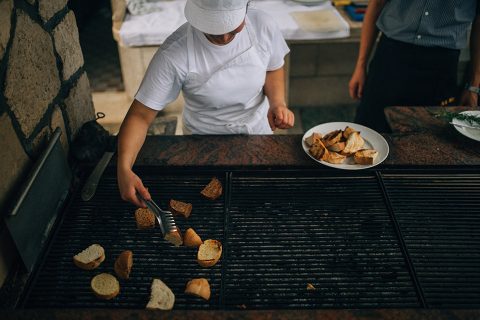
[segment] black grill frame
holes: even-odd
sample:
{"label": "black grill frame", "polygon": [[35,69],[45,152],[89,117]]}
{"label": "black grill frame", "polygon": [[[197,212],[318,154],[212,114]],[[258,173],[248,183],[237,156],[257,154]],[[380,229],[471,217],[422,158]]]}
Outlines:
{"label": "black grill frame", "polygon": [[[204,276],[211,279],[213,300],[206,302],[184,296],[181,292],[182,283],[189,279],[180,280],[171,285],[178,297],[176,307],[182,309],[262,309],[342,308],[425,308],[436,307],[440,308],[479,307],[473,301],[480,296],[480,284],[471,291],[464,294],[470,294],[468,302],[458,300],[458,296],[452,296],[454,301],[449,301],[449,295],[438,294],[438,283],[429,286],[428,272],[419,273],[415,261],[418,254],[412,251],[411,238],[408,227],[404,227],[409,221],[396,213],[398,204],[391,198],[396,196],[391,189],[396,186],[391,177],[406,177],[464,175],[464,177],[476,177],[480,183],[480,168],[472,167],[463,168],[415,167],[383,167],[379,170],[373,169],[355,172],[326,169],[284,168],[243,168],[193,167],[185,168],[139,167],[137,171],[147,185],[156,183],[150,177],[154,175],[193,178],[194,189],[199,189],[213,176],[220,177],[224,185],[224,194],[221,199],[224,217],[220,217],[218,203],[203,202],[204,210],[209,209],[217,212],[216,220],[223,219],[223,229],[211,236],[222,241],[224,252],[220,263],[212,269],[202,269],[204,273],[198,274],[199,270],[191,264],[187,271],[194,277]],[[371,179],[375,184],[389,220],[389,224],[404,263],[404,271],[409,277],[411,284],[409,296],[413,294],[415,302],[399,303],[361,303],[361,298],[358,294],[356,300],[343,296],[344,292],[334,292],[330,295],[333,302],[325,303],[321,295],[316,294],[325,288],[318,285],[319,291],[310,292],[301,302],[290,304],[278,304],[275,296],[264,304],[255,302],[255,298],[247,299],[238,299],[233,302],[228,299],[232,295],[229,291],[233,284],[228,279],[229,266],[232,262],[230,242],[225,240],[232,236],[232,220],[235,216],[231,211],[235,201],[236,189],[236,179],[241,178],[276,177],[286,177],[307,178],[311,176],[329,177],[333,181],[340,179]],[[36,287],[43,281],[41,273],[48,263],[54,246],[61,238],[59,234],[64,226],[67,213],[75,206],[89,206],[89,203],[81,203],[78,192],[74,192],[53,236],[47,252],[33,276],[22,300],[21,307],[27,308],[56,307],[66,307],[61,305],[45,305],[32,303],[38,295]],[[74,305],[74,307],[98,307],[143,308],[138,299],[134,304],[122,304],[120,299],[113,303],[96,300],[89,295],[84,305]],[[107,181],[110,189],[115,175],[114,168],[110,167],[100,182],[99,192],[101,196],[103,186]],[[148,302],[149,285],[145,287],[146,279],[142,289],[143,294],[142,303]],[[188,201],[198,197],[190,192],[191,198],[177,199]],[[160,196],[163,190],[157,188],[153,196]],[[125,208],[133,212],[134,207],[124,203]],[[112,272],[114,268],[105,266],[103,271]],[[386,269],[384,273],[388,280],[390,270]],[[428,262],[420,267],[424,271],[428,266]],[[480,193],[480,188],[477,183],[474,190]],[[194,210],[200,206],[198,200],[194,205]],[[129,282],[120,284],[128,289]],[[156,275],[165,280],[164,273]],[[348,261],[339,259],[339,265]],[[89,278],[100,271],[88,274]],[[190,254],[194,263],[194,252]],[[177,219],[182,227],[182,219]],[[72,270],[79,271],[73,266]],[[299,287],[296,292],[301,292]]]}

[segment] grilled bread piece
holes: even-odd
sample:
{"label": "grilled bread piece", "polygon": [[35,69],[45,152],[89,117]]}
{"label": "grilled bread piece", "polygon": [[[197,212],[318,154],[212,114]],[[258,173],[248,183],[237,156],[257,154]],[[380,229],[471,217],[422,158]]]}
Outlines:
{"label": "grilled bread piece", "polygon": [[348,139],[348,137],[349,137],[351,133],[356,132],[356,130],[350,127],[346,126],[346,127],[343,131],[343,137],[344,139]]}
{"label": "grilled bread piece", "polygon": [[352,154],[360,150],[364,145],[364,141],[362,137],[360,136],[360,132],[355,131],[350,134],[347,139],[345,147],[342,152],[344,153],[342,154]]}
{"label": "grilled bread piece", "polygon": [[214,176],[207,186],[205,186],[201,193],[204,197],[210,200],[215,200],[222,195],[222,185],[220,181],[215,177]]}
{"label": "grilled bread piece", "polygon": [[201,266],[206,267],[210,267],[215,265],[219,260],[221,256],[222,252],[222,245],[220,241],[214,240],[205,240],[203,244],[201,244],[198,250],[197,257],[197,261]]}
{"label": "grilled bread piece", "polygon": [[156,219],[154,213],[152,212],[147,208],[138,208],[135,212],[135,217],[138,229],[145,229],[154,228],[155,226],[155,221]]}
{"label": "grilled bread piece", "polygon": [[327,147],[329,148],[326,148],[330,151],[337,152],[341,152],[345,147],[345,142],[340,142],[342,141],[338,142]]}
{"label": "grilled bread piece", "polygon": [[346,158],[347,157],[336,152],[328,152],[324,158],[321,159],[329,163],[335,164],[339,164],[343,163]]}
{"label": "grilled bread piece", "polygon": [[322,137],[323,136],[319,133],[314,132],[314,133],[305,139],[305,143],[310,147],[317,143],[321,141]]}
{"label": "grilled bread piece", "polygon": [[104,248],[97,244],[93,244],[73,257],[74,264],[80,268],[86,270],[91,270],[97,268],[105,259],[105,253]]}
{"label": "grilled bread piece", "polygon": [[354,162],[358,164],[369,165],[373,164],[378,154],[377,150],[369,149],[358,150],[354,155]]}
{"label": "grilled bread piece", "polygon": [[114,266],[114,270],[117,276],[122,279],[128,279],[133,265],[133,255],[132,251],[128,250],[126,250],[121,253],[116,260]]}
{"label": "grilled bread piece", "polygon": [[189,281],[188,282],[186,286],[185,293],[186,294],[196,296],[204,299],[205,300],[209,300],[211,295],[210,286],[208,280],[204,278],[197,278]]}
{"label": "grilled bread piece", "polygon": [[169,232],[165,237],[165,240],[169,241],[169,242],[178,247],[179,245],[180,247],[183,243],[183,238],[180,230],[177,226],[175,231],[173,231]]}
{"label": "grilled bread piece", "polygon": [[336,130],[328,133],[324,136],[322,140],[324,145],[327,147],[336,143],[339,142],[342,137],[342,130]]}
{"label": "grilled bread piece", "polygon": [[153,279],[151,287],[151,294],[150,299],[146,307],[147,309],[151,309],[170,310],[173,308],[175,301],[175,296],[171,290],[164,282],[159,279]]}
{"label": "grilled bread piece", "polygon": [[175,215],[179,215],[184,217],[187,218],[190,216],[192,209],[192,205],[191,203],[187,203],[171,199],[169,202],[169,210]]}
{"label": "grilled bread piece", "polygon": [[97,297],[102,299],[109,300],[115,297],[119,294],[120,290],[120,286],[118,280],[114,276],[107,273],[101,273],[92,278],[91,283],[91,287],[94,293]]}
{"label": "grilled bread piece", "polygon": [[191,228],[190,228],[186,230],[183,238],[184,242],[184,245],[188,247],[199,247],[203,242],[198,234]]}

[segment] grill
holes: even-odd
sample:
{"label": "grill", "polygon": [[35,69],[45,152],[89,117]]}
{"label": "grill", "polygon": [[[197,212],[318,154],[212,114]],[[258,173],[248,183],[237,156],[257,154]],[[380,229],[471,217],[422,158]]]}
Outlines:
{"label": "grill", "polygon": [[[157,202],[165,208],[170,198],[191,202],[194,208],[188,220],[178,218],[177,223],[182,230],[192,226],[203,239],[217,239],[223,242],[223,253],[220,262],[212,268],[202,268],[196,262],[196,250],[183,247],[177,248],[170,246],[161,238],[159,229],[137,231],[133,214],[135,208],[119,199],[114,169],[110,167],[105,173],[91,202],[83,202],[77,192],[73,193],[51,240],[47,251],[35,272],[22,300],[23,308],[144,308],[149,298],[151,279],[157,277],[168,284],[176,296],[175,309],[289,309],[330,308],[460,308],[477,307],[480,299],[480,175],[474,171],[413,169],[396,170],[388,169],[357,172],[341,172],[333,170],[297,170],[277,168],[240,170],[225,168],[192,168],[138,167],[137,171]],[[120,252],[128,249],[134,252],[134,264],[130,281],[120,281],[121,294],[111,301],[98,300],[90,291],[90,280],[96,273],[113,272],[114,260]],[[100,243],[106,249],[106,260],[98,269],[91,271],[80,270],[72,263],[72,256],[93,243]],[[212,298],[208,302],[183,294],[187,280],[199,277],[208,278],[212,291]],[[201,198],[199,192],[213,176],[219,177],[225,187],[221,198],[213,202]],[[308,282],[314,286],[316,290],[306,290]]]}

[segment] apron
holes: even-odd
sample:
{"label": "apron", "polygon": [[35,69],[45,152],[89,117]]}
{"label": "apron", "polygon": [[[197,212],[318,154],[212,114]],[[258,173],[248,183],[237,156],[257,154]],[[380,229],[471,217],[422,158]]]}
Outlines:
{"label": "apron", "polygon": [[206,74],[199,74],[196,69],[195,60],[195,49],[193,43],[193,31],[190,25],[187,31],[188,71],[183,87],[183,93],[185,100],[185,105],[183,113],[184,130],[185,134],[272,134],[267,117],[269,106],[268,101],[263,91],[266,75],[266,68],[268,55],[258,44],[255,32],[249,28],[250,24],[247,16],[245,27],[251,43],[250,47],[226,63]]}

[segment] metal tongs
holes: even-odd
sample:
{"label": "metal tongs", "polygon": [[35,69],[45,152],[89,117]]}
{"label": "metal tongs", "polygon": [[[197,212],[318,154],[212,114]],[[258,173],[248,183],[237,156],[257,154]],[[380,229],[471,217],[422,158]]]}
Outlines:
{"label": "metal tongs", "polygon": [[170,211],[163,210],[152,200],[149,201],[145,199],[137,192],[137,197],[146,204],[149,209],[155,214],[156,218],[159,223],[160,228],[164,238],[169,233],[177,230],[177,229],[173,215]]}

